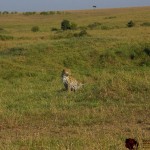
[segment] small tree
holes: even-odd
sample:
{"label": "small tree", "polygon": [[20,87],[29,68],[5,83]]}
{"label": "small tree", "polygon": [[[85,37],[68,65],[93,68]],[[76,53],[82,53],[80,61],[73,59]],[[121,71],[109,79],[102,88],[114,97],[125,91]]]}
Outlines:
{"label": "small tree", "polygon": [[71,25],[69,21],[67,20],[63,20],[61,23],[61,28],[62,30],[66,30],[71,29]]}

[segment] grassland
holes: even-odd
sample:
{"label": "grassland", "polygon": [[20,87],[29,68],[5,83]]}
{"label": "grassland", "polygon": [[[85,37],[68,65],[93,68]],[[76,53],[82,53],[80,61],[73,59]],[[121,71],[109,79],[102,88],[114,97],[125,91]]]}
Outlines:
{"label": "grassland", "polygon": [[[130,137],[138,140],[140,144],[140,149],[142,149],[142,139],[150,139],[150,47],[150,28],[149,24],[150,12],[150,7],[142,7],[140,8],[104,9],[73,11],[68,11],[64,13],[48,15],[33,14],[35,15],[12,14],[0,15],[0,149],[3,150],[97,150],[125,150],[124,142],[126,138]],[[72,69],[72,75],[85,84],[84,88],[75,93],[69,93],[63,90],[63,85],[60,76],[61,72],[64,67]],[[60,22],[64,19],[74,22],[78,25],[78,30],[60,31],[51,31],[52,28],[60,29]],[[82,29],[86,29],[88,36],[80,37],[75,37],[74,34],[79,33]],[[127,23],[131,20],[135,23],[134,27],[128,28]],[[39,32],[32,32],[31,29],[34,25],[39,27]],[[96,26],[92,25],[96,22]]]}

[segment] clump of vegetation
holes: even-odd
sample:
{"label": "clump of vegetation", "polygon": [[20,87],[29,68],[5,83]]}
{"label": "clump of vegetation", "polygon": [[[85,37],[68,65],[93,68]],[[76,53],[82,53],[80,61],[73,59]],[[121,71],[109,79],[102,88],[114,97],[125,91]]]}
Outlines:
{"label": "clump of vegetation", "polygon": [[127,23],[127,27],[134,27],[135,25],[135,24],[132,20]]}
{"label": "clump of vegetation", "polygon": [[29,16],[29,15],[33,15],[37,13],[35,12],[25,12],[22,14]]}
{"label": "clump of vegetation", "polygon": [[9,14],[9,12],[7,11],[3,11],[2,14]]}
{"label": "clump of vegetation", "polygon": [[140,25],[142,26],[150,26],[150,22],[145,22]]}
{"label": "clump of vegetation", "polygon": [[14,48],[9,48],[4,50],[0,52],[0,56],[16,56],[25,55],[26,51],[26,49],[21,47],[12,47]]}
{"label": "clump of vegetation", "polygon": [[100,28],[102,24],[98,22],[94,22],[94,23],[88,25],[87,27],[90,29],[96,29]]}
{"label": "clump of vegetation", "polygon": [[70,20],[63,20],[61,23],[61,29],[64,30],[73,30],[77,29],[77,24],[69,21]]}
{"label": "clump of vegetation", "polygon": [[40,15],[49,15],[49,12],[45,11],[41,12],[40,11]]}
{"label": "clump of vegetation", "polygon": [[12,11],[11,14],[17,14],[19,12],[15,11]]}
{"label": "clump of vegetation", "polygon": [[82,30],[78,33],[75,33],[74,36],[77,37],[81,37],[88,36],[88,34],[86,30]]}
{"label": "clump of vegetation", "polygon": [[105,19],[113,19],[118,17],[115,16],[108,16],[110,17],[105,17]]}
{"label": "clump of vegetation", "polygon": [[149,57],[150,55],[150,48],[144,48],[143,52],[144,51]]}
{"label": "clump of vegetation", "polygon": [[15,38],[13,36],[5,35],[0,35],[0,40],[4,41],[7,40],[13,40]]}
{"label": "clump of vegetation", "polygon": [[58,31],[60,29],[53,27],[52,26],[51,31]]}
{"label": "clump of vegetation", "polygon": [[52,15],[56,14],[56,12],[54,11],[49,11],[49,14]]}
{"label": "clump of vegetation", "polygon": [[66,30],[71,29],[71,26],[70,21],[66,20],[63,20],[61,23],[61,28],[62,30]]}
{"label": "clump of vegetation", "polygon": [[39,30],[39,27],[37,26],[33,26],[31,29],[31,31],[36,32],[40,31]]}

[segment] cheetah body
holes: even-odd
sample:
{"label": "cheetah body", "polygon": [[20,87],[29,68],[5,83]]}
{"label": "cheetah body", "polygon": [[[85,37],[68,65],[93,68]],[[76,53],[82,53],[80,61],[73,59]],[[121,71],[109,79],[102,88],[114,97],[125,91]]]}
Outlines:
{"label": "cheetah body", "polygon": [[62,72],[62,77],[63,83],[65,87],[66,90],[71,91],[75,91],[81,87],[82,87],[83,84],[79,82],[71,76],[71,72],[68,70],[64,69]]}

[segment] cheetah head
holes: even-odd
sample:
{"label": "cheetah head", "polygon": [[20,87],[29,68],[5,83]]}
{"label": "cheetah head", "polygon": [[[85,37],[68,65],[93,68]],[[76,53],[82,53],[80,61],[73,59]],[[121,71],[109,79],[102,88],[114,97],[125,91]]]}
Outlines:
{"label": "cheetah head", "polygon": [[70,69],[63,69],[61,76],[63,77],[64,76],[70,76],[71,74],[71,73]]}

